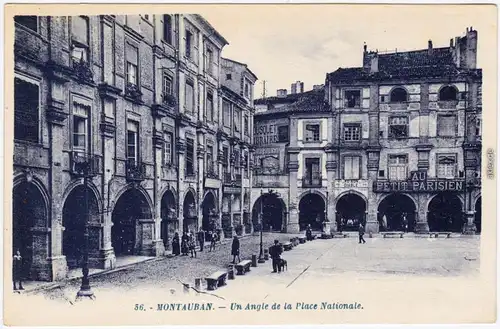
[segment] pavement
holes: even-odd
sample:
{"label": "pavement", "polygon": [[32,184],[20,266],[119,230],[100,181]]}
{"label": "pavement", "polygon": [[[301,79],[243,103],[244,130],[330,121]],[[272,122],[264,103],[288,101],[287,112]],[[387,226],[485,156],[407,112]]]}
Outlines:
{"label": "pavement", "polygon": [[[375,303],[380,296],[368,297],[364,283],[373,283],[374,287],[390,293],[383,296],[398,306],[396,294],[421,293],[423,286],[409,283],[425,280],[425,284],[429,289],[436,282],[442,282],[431,291],[439,295],[443,291],[449,292],[441,283],[456,284],[465,277],[478,276],[479,270],[480,236],[457,238],[418,238],[410,236],[400,239],[386,239],[379,237],[367,238],[367,244],[359,244],[356,238],[343,238],[311,241],[297,246],[283,254],[288,263],[288,270],[282,273],[272,273],[271,260],[252,268],[249,273],[228,281],[227,285],[212,292],[204,290],[200,292],[190,289],[188,293],[184,292],[182,282],[194,286],[194,278],[203,278],[220,269],[226,269],[232,258],[230,254],[230,244],[219,245],[215,252],[198,252],[197,258],[185,257],[164,258],[129,266],[121,270],[91,277],[91,286],[97,298],[94,302],[75,302],[75,297],[81,282],[75,280],[61,283],[59,287],[29,292],[22,295],[14,294],[15,299],[25,307],[33,302],[44,308],[72,311],[87,309],[93,314],[112,305],[120,305],[120,311],[114,321],[122,320],[129,324],[125,310],[141,305],[152,313],[160,302],[183,301],[215,302],[221,310],[243,307],[250,301],[260,305],[268,301],[272,303],[289,300],[304,300],[321,298],[335,305],[334,301],[343,296],[352,300],[354,296],[360,296]],[[241,240],[241,259],[250,259],[252,254],[259,254],[259,236],[249,236]],[[265,233],[263,239],[265,248],[271,245],[273,240],[288,241],[293,234]],[[308,304],[292,303],[294,308],[307,308]],[[394,290],[394,283],[401,283],[403,288]],[[185,324],[197,319],[183,318]],[[98,324],[105,324],[102,318]],[[467,298],[473,299],[471,292]],[[462,292],[467,288],[462,286]]]}

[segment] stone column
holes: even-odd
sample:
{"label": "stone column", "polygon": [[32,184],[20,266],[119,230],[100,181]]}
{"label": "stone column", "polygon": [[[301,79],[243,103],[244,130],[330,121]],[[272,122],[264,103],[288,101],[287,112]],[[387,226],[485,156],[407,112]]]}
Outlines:
{"label": "stone column", "polygon": [[176,149],[178,156],[178,202],[177,207],[178,211],[179,235],[182,236],[184,219],[183,212],[183,208],[185,189],[185,185],[184,181],[185,177],[184,175],[185,171],[185,163],[186,141],[182,132],[182,138],[181,136],[177,138]]}
{"label": "stone column", "polygon": [[337,232],[336,214],[335,203],[335,192],[336,170],[337,168],[336,153],[332,144],[330,144],[325,148],[327,159],[326,163],[327,179],[327,203],[326,205],[327,219],[330,223],[331,231],[333,232]]}
{"label": "stone column", "polygon": [[154,179],[153,183],[154,195],[154,205],[153,216],[154,220],[153,224],[152,245],[151,253],[155,256],[160,256],[165,254],[165,246],[161,236],[161,200],[162,196],[160,191],[162,172],[162,163],[163,155],[162,157],[164,143],[163,134],[161,130],[161,122],[159,119],[156,124],[160,126],[160,129],[154,129],[153,141],[154,145],[153,151],[154,153]]}
{"label": "stone column", "polygon": [[60,90],[62,87],[59,80],[53,80],[50,85],[54,94],[47,98],[48,103],[46,115],[47,117],[49,132],[49,148],[51,163],[49,164],[51,169],[50,173],[49,190],[52,198],[47,219],[53,221],[50,224],[51,230],[44,227],[33,227],[33,245],[38,247],[33,249],[33,264],[32,268],[38,268],[30,274],[34,279],[51,281],[52,280],[61,280],[65,278],[68,270],[66,261],[66,257],[62,253],[62,240],[64,228],[62,225],[63,193],[63,147],[65,136],[64,126],[68,114],[65,110],[65,105],[63,101],[56,100],[58,97],[54,89]]}
{"label": "stone column", "polygon": [[289,204],[288,219],[286,227],[286,233],[299,233],[300,229],[299,224],[298,201],[297,188],[297,175],[299,167],[298,159],[298,155],[300,151],[298,148],[288,148],[289,161],[288,165],[289,175]]}
{"label": "stone column", "polygon": [[427,205],[428,201],[431,196],[428,194],[418,194],[417,197],[417,208],[416,221],[415,232],[418,233],[428,233],[429,231],[429,227],[427,219]]}

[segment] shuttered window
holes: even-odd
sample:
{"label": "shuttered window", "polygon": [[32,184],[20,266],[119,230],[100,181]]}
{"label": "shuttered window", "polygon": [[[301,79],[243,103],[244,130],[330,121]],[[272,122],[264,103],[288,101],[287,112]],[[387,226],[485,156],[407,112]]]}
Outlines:
{"label": "shuttered window", "polygon": [[344,157],[344,179],[348,180],[349,179],[360,179],[360,157],[358,156],[348,156]]}
{"label": "shuttered window", "polygon": [[194,85],[191,81],[187,81],[185,85],[185,103],[186,111],[191,114],[194,113]]}
{"label": "shuttered window", "polygon": [[438,155],[438,171],[437,173],[439,178],[454,178],[456,177],[457,167],[456,155]]}
{"label": "shuttered window", "polygon": [[388,163],[389,175],[389,180],[403,181],[407,179],[407,175],[408,157],[405,153],[404,155],[389,155]]}
{"label": "shuttered window", "polygon": [[131,44],[127,43],[126,48],[127,71],[127,82],[133,85],[138,85],[138,48]]}
{"label": "shuttered window", "polygon": [[137,165],[138,161],[138,135],[139,131],[138,122],[129,120],[127,124],[127,157],[128,163],[133,165]]}
{"label": "shuttered window", "polygon": [[14,96],[15,100],[14,109],[14,139],[19,140],[23,140],[37,143],[39,140],[39,87],[38,85],[19,78],[15,78],[15,85]]}
{"label": "shuttered window", "polygon": [[88,130],[88,119],[89,111],[90,107],[77,103],[73,103],[73,149],[79,151],[85,152],[87,150]]}

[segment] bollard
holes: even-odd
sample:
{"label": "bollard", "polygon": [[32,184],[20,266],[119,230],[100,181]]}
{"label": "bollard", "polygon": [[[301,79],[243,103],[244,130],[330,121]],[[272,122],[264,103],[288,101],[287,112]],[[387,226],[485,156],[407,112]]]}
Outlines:
{"label": "bollard", "polygon": [[269,260],[269,251],[268,249],[264,249],[264,260],[267,260],[265,261]]}
{"label": "bollard", "polygon": [[202,289],[201,288],[201,278],[196,278],[195,281],[195,288],[198,290]]}
{"label": "bollard", "polygon": [[228,268],[228,280],[234,280],[235,278],[234,272],[234,268],[233,265],[229,265]]}
{"label": "bollard", "polygon": [[183,284],[184,289],[183,290],[185,294],[189,294],[190,286],[189,284]]}
{"label": "bollard", "polygon": [[252,256],[252,258],[251,262],[252,262],[251,266],[253,267],[257,267],[257,257],[254,253]]}

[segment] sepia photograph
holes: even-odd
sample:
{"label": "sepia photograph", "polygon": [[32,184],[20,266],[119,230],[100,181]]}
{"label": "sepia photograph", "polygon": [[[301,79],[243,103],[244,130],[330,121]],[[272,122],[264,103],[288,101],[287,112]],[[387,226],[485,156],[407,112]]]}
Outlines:
{"label": "sepia photograph", "polygon": [[491,323],[496,321],[496,227],[497,53],[497,8],[493,5],[272,4],[152,5],[9,4],[5,6],[5,94],[4,320],[6,325],[235,325],[375,323]]}

